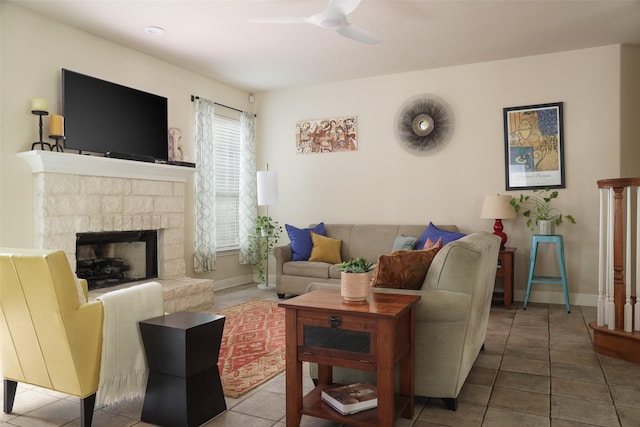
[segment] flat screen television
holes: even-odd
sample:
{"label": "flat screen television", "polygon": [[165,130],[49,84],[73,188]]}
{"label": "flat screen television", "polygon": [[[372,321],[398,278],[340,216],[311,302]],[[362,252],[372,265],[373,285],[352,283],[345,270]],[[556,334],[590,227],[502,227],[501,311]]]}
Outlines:
{"label": "flat screen television", "polygon": [[65,120],[65,148],[91,152],[104,153],[116,157],[151,161],[168,159],[168,139],[167,98],[68,70],[62,68],[62,107]]}

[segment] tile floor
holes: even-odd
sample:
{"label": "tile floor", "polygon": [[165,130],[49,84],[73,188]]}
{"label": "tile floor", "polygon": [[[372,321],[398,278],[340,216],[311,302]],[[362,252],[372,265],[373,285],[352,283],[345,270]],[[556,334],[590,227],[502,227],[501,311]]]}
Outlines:
{"label": "tile floor", "polygon": [[[525,311],[519,302],[510,311],[496,305],[492,310],[484,352],[480,354],[459,396],[459,409],[455,412],[448,411],[439,399],[418,398],[413,420],[399,419],[396,427],[461,426],[550,426],[557,427],[590,426],[640,426],[640,366],[593,353],[588,322],[595,319],[595,308],[573,306],[569,315],[562,305],[531,304]],[[227,411],[205,424],[206,427],[285,427],[285,389],[284,374],[280,374],[268,383],[237,399],[227,398]],[[0,426],[46,427],[63,426],[79,426],[79,399],[46,390],[19,385],[13,414],[0,413]],[[94,415],[93,427],[148,426],[139,420],[143,400],[133,400],[98,408]],[[257,290],[254,284],[216,292],[214,310],[257,298],[278,300],[273,292]],[[337,427],[338,424],[303,416],[302,427]],[[310,388],[312,383],[308,380],[305,386]]]}

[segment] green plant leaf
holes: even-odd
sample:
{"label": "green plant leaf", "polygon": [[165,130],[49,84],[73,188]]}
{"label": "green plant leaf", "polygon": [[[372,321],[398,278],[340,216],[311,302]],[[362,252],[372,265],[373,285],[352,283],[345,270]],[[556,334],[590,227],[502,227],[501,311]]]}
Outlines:
{"label": "green plant leaf", "polygon": [[552,201],[560,196],[557,190],[552,191],[548,188],[543,189],[533,189],[533,195],[520,194],[518,199],[521,204],[516,203],[516,198],[512,198],[510,202],[516,213],[520,213],[521,209],[527,209],[522,211],[522,215],[527,218],[526,224],[529,229],[534,230],[533,224],[537,224],[539,220],[553,220],[557,226],[561,224],[565,218],[567,222],[575,224],[576,222],[573,216],[569,215],[565,215],[558,209],[551,206]]}

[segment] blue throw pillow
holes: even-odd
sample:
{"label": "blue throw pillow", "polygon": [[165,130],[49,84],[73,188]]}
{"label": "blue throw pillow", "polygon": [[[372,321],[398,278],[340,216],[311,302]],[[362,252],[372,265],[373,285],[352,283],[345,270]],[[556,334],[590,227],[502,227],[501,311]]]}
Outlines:
{"label": "blue throw pillow", "polygon": [[415,237],[399,235],[396,238],[392,247],[392,252],[399,250],[409,250],[414,249],[414,246],[417,240]]}
{"label": "blue throw pillow", "polygon": [[414,248],[418,250],[422,250],[424,246],[426,241],[430,238],[432,242],[437,242],[441,237],[443,246],[450,242],[462,238],[466,234],[442,230],[438,228],[430,222],[428,226],[423,233],[418,239],[414,247]]}
{"label": "blue throw pillow", "polygon": [[292,261],[307,261],[310,257],[313,246],[310,232],[312,231],[317,234],[325,236],[325,232],[324,223],[322,222],[311,228],[300,229],[288,224],[284,224],[289,237],[292,250]]}

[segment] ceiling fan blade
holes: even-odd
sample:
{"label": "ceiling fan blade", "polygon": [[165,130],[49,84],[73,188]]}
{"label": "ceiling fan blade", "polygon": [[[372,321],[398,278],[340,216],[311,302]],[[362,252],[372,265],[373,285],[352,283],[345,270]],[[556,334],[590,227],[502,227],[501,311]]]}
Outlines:
{"label": "ceiling fan blade", "polygon": [[308,23],[310,18],[304,17],[268,17],[266,18],[250,18],[248,22],[257,23],[266,23],[287,24],[291,24]]}
{"label": "ceiling fan blade", "polygon": [[365,30],[355,25],[347,23],[340,28],[336,29],[339,34],[345,37],[361,42],[369,44],[376,44],[382,42],[377,37]]}
{"label": "ceiling fan blade", "polygon": [[358,6],[362,0],[329,0],[328,6],[325,12],[337,12],[346,16],[354,11]]}

